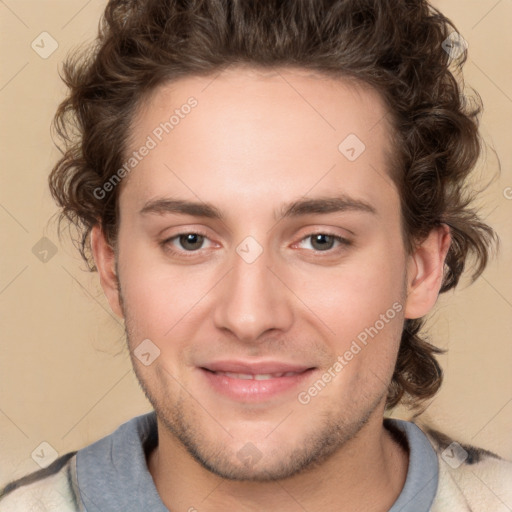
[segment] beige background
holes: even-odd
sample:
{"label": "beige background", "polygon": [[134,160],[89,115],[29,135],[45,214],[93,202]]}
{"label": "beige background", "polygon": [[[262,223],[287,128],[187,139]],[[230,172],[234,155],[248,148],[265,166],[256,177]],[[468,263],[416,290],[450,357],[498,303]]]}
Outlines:
{"label": "beige background", "polygon": [[[0,294],[2,345],[0,364],[0,484],[40,467],[30,456],[43,441],[48,443],[60,454],[80,448],[105,435],[130,418],[151,409],[138,386],[124,345],[123,328],[110,312],[95,273],[89,275],[73,247],[65,240],[59,244],[54,223],[48,221],[56,210],[47,188],[47,176],[58,155],[48,129],[54,112],[64,93],[57,71],[70,47],[94,37],[105,0],[4,0],[0,2],[1,73],[0,84],[1,153],[0,224],[1,247]],[[450,352],[440,358],[446,374],[444,387],[425,413],[425,418],[460,441],[474,443],[512,459],[512,342],[512,187],[512,146],[511,139],[512,99],[512,69],[510,65],[512,0],[438,0],[435,4],[451,17],[469,44],[469,59],[466,69],[466,82],[479,91],[486,106],[481,128],[489,146],[485,170],[481,165],[483,181],[495,180],[482,197],[483,212],[502,238],[501,253],[477,283],[442,298],[430,320],[432,339]],[[44,60],[30,46],[46,30],[60,45],[53,54]],[[44,264],[31,250],[44,235],[56,245],[57,253]],[[498,165],[493,149],[500,155],[502,174],[497,176]],[[407,411],[397,410],[394,414],[407,419]]]}

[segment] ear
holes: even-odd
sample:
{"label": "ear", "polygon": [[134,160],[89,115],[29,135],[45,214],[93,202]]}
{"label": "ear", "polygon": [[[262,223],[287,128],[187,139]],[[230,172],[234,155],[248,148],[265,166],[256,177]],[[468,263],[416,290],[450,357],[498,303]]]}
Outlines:
{"label": "ear", "polygon": [[437,300],[443,279],[444,262],[451,243],[450,229],[447,225],[443,224],[431,230],[428,236],[415,250],[413,254],[409,256],[407,282],[408,291],[405,309],[405,319],[413,319],[423,317],[433,308]]}
{"label": "ear", "polygon": [[107,242],[99,223],[91,229],[91,247],[96,267],[99,273],[101,285],[111,308],[114,313],[121,318],[125,318],[121,307],[119,290],[118,285],[118,277],[116,273],[115,262],[115,253],[113,249]]}

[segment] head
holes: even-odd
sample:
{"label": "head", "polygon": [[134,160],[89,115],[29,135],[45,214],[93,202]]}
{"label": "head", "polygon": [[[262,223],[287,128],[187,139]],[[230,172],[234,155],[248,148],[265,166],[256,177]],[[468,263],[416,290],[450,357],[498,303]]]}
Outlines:
{"label": "head", "polygon": [[[353,436],[375,415],[402,402],[414,408],[437,393],[443,376],[434,355],[440,351],[421,337],[420,330],[439,293],[455,288],[470,256],[475,257],[473,280],[484,270],[495,235],[473,208],[467,181],[479,155],[478,104],[467,101],[453,72],[465,59],[452,62],[442,44],[456,28],[425,1],[335,1],[255,2],[204,0],[188,2],[111,0],[107,6],[96,47],[66,62],[63,76],[71,92],[56,114],[55,125],[65,144],[64,154],[51,173],[50,188],[63,213],[78,229],[78,246],[91,271],[97,270],[112,309],[125,319],[128,344],[138,379],[165,426],[207,468],[229,478],[263,478],[288,475],[318,461]],[[237,401],[211,390],[208,373],[220,360],[276,360],[309,369],[293,402],[287,393],[262,401]],[[259,470],[236,463],[235,454],[250,441],[260,447],[268,463]],[[151,351],[159,356],[147,367],[135,356],[135,349],[148,338]],[[289,411],[294,420],[269,435]]]}

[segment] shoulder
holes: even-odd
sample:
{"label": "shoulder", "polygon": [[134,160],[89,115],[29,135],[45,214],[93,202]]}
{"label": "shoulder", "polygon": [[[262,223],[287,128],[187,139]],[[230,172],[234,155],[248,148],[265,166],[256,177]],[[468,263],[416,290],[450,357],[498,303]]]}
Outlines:
{"label": "shoulder", "polygon": [[446,510],[457,512],[469,511],[476,512],[486,512],[492,510],[498,512],[508,512],[512,507],[512,461],[507,460],[492,452],[469,444],[457,442],[445,434],[427,425],[418,425],[424,432],[437,453],[439,465],[439,478],[437,494],[431,512],[440,512]]}
{"label": "shoulder", "polygon": [[[62,455],[46,468],[34,472],[17,479],[0,488],[0,512],[85,512],[86,508],[84,502],[89,503],[95,492],[104,492],[112,482],[116,484],[116,495],[122,495],[127,503],[130,497],[120,490],[119,482],[126,483],[124,490],[130,489],[130,483],[135,481],[139,484],[145,468],[144,448],[156,445],[158,441],[158,434],[156,424],[156,415],[153,411],[130,419],[121,425],[113,432],[85,447]],[[119,474],[119,468],[123,468],[122,478]],[[152,482],[151,477],[148,472],[147,479]],[[80,474],[80,489],[77,475]],[[102,510],[108,510],[113,508],[103,507]],[[107,501],[113,499],[111,494]],[[138,465],[134,468],[136,460]]]}
{"label": "shoulder", "polygon": [[57,512],[75,512],[84,510],[80,503],[79,495],[76,478],[76,451],[61,456],[46,468],[34,472],[10,482],[0,489],[0,508],[2,512],[45,512],[50,510]]}

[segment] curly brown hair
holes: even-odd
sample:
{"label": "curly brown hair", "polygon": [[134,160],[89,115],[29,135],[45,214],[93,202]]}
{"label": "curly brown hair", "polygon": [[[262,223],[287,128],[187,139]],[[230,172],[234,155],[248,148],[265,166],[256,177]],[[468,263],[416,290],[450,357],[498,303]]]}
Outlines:
{"label": "curly brown hair", "polygon": [[[122,186],[115,187],[102,199],[93,192],[106,183],[122,165],[132,122],[138,107],[156,87],[188,75],[212,75],[235,63],[265,68],[296,67],[335,77],[349,77],[376,88],[386,102],[396,148],[390,174],[400,193],[404,242],[408,253],[438,224],[450,226],[452,241],[447,257],[441,292],[455,288],[471,254],[475,260],[473,281],[483,272],[498,235],[481,220],[473,205],[474,193],[468,188],[468,177],[475,166],[481,147],[477,124],[482,104],[477,94],[469,101],[459,74],[467,56],[465,50],[457,60],[447,52],[446,40],[457,29],[448,19],[424,0],[110,0],[100,23],[99,34],[93,46],[69,55],[63,67],[63,79],[70,93],[58,108],[53,125],[64,144],[63,155],[49,175],[50,191],[60,207],[59,224],[65,219],[78,230],[74,240],[90,271],[96,270],[91,254],[89,235],[93,226],[99,223],[112,247],[116,247],[119,194]],[[442,371],[434,355],[443,353],[420,334],[424,319],[406,319],[394,374],[388,391],[387,408],[392,408],[401,402],[414,408],[423,401],[434,396],[442,383]]]}

